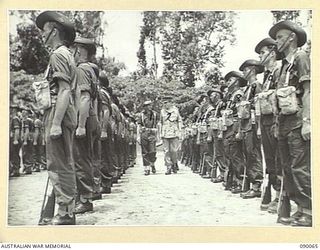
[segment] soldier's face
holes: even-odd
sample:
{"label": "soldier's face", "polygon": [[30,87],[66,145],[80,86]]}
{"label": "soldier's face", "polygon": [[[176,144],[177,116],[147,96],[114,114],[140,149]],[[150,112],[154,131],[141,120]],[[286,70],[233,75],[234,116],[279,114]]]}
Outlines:
{"label": "soldier's face", "polygon": [[276,40],[277,48],[279,52],[282,52],[287,49],[289,45],[293,39],[293,37],[295,34],[289,30],[281,29],[283,30],[279,30],[276,34]]}
{"label": "soldier's face", "polygon": [[267,46],[263,46],[265,47],[262,47],[259,54],[260,62],[264,65],[266,65],[268,63],[272,53],[274,52],[270,52],[270,51]]}
{"label": "soldier's face", "polygon": [[48,22],[46,22],[43,27],[42,39],[44,43],[44,44],[49,46],[52,45],[53,40],[54,36],[56,33],[56,29],[52,27],[52,25]]}
{"label": "soldier's face", "polygon": [[220,94],[216,92],[212,92],[214,93],[211,93],[210,98],[211,102],[214,104],[219,100]]}
{"label": "soldier's face", "polygon": [[244,77],[248,80],[251,76],[255,74],[255,70],[254,67],[248,66],[249,67],[244,67],[243,72]]}
{"label": "soldier's face", "polygon": [[232,85],[234,83],[236,83],[234,82],[238,79],[237,78],[232,76],[233,77],[230,77],[226,83],[228,87],[229,86]]}

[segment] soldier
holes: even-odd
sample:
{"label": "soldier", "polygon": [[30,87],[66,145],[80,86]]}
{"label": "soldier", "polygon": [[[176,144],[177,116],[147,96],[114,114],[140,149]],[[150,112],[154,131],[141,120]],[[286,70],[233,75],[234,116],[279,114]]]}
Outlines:
{"label": "soldier", "polygon": [[75,36],[75,30],[73,25],[63,14],[53,11],[44,11],[36,18],[36,26],[42,30],[42,35],[45,45],[51,48],[53,52],[50,56],[47,79],[50,84],[50,90],[51,106],[47,106],[44,112],[44,122],[46,134],[46,151],[48,174],[54,190],[58,207],[57,213],[52,220],[52,225],[75,225],[75,219],[74,212],[76,192],[76,179],[73,154],[73,138],[77,124],[77,107],[79,95],[76,87],[75,74],[75,65],[73,57],[68,47],[74,40]]}
{"label": "soldier", "polygon": [[[204,99],[205,100],[199,109],[200,114],[198,120],[198,142],[200,146],[199,151],[200,149],[200,169],[199,174],[204,177],[208,177],[207,172],[212,164],[212,155],[209,151],[208,144],[208,125],[209,120],[208,119],[214,109],[210,102],[210,98],[208,94],[207,95]],[[209,143],[212,147],[212,137]]]}
{"label": "soldier", "polygon": [[[278,205],[280,190],[280,181],[277,176],[281,176],[281,171],[277,165],[279,164],[278,155],[277,138],[275,137],[274,130],[276,120],[275,116],[277,112],[274,100],[271,98],[275,97],[275,93],[277,76],[279,73],[279,68],[277,65],[277,61],[281,54],[277,52],[276,43],[272,38],[265,38],[258,43],[255,48],[255,52],[259,54],[261,64],[265,66],[262,88],[262,92],[258,96],[258,102],[259,104],[256,111],[257,120],[261,119],[261,135],[264,153],[266,168],[265,174],[268,174],[268,182],[262,199],[261,210],[267,210],[271,213],[276,213]],[[276,193],[276,197],[271,203],[271,184]]]}
{"label": "soldier", "polygon": [[129,119],[130,119],[129,128],[129,156],[130,162],[129,166],[134,168],[136,156],[136,150],[137,130],[136,121],[133,116],[130,116]]}
{"label": "soldier", "polygon": [[20,108],[16,105],[11,105],[10,108],[11,112],[10,113],[10,171],[9,176],[12,177],[19,177],[20,175],[20,161],[21,161],[19,153],[21,146],[21,125],[22,127],[20,116],[19,118],[18,112]]}
{"label": "soldier", "polygon": [[201,110],[203,106],[207,101],[207,96],[202,94],[197,98],[197,102],[199,106],[195,108],[194,113],[194,120],[192,128],[193,128],[194,140],[194,144],[193,142],[194,147],[193,164],[192,170],[196,173],[200,173],[201,163],[201,151],[200,153],[201,135],[200,129],[201,121]]}
{"label": "soldier", "polygon": [[[198,135],[198,127],[197,123],[199,115],[199,106],[197,106],[194,108],[193,115],[193,119],[191,127],[192,131],[192,161],[191,163],[192,167],[191,167],[193,172],[197,172],[199,168],[200,162],[200,140],[199,142],[197,141]],[[197,103],[199,104],[202,102],[198,99]]]}
{"label": "soldier", "polygon": [[[261,83],[257,81],[257,75],[263,72],[264,68],[259,61],[253,60],[246,60],[239,68],[243,73],[245,77],[248,81],[248,83],[241,101],[238,106],[238,115],[241,120],[241,132],[243,135],[243,148],[245,156],[246,163],[246,167],[245,171],[244,178],[248,178],[248,182],[252,183],[252,188],[246,193],[242,194],[242,198],[246,199],[258,197],[261,197],[261,186],[263,178],[262,160],[261,147],[261,141],[258,137],[257,132],[260,130],[260,124],[258,120],[256,121],[254,110],[254,106],[253,101],[256,94],[261,92]],[[262,135],[260,131],[258,134]]]}
{"label": "soldier", "polygon": [[[209,140],[211,139],[210,147],[209,152],[212,158],[212,165],[210,175],[212,182],[218,183],[223,181],[224,172],[226,167],[223,157],[224,159],[223,137],[218,135],[218,119],[223,103],[221,100],[222,96],[221,86],[218,85],[215,89],[213,89],[208,93],[213,109],[209,117],[209,126],[210,136],[208,136]],[[216,176],[217,168],[218,166],[220,173],[218,177]]]}
{"label": "soldier", "polygon": [[173,173],[177,173],[177,152],[180,142],[181,137],[182,121],[178,108],[174,106],[174,105],[171,101],[172,97],[168,96],[163,98],[164,100],[164,106],[161,110],[160,115],[160,134],[163,141],[163,145],[165,153],[165,163],[167,170],[165,174],[169,176],[173,170]]}
{"label": "soldier", "polygon": [[148,100],[143,103],[144,110],[140,113],[138,121],[139,126],[138,129],[138,141],[141,145],[142,155],[143,160],[144,172],[145,176],[150,174],[150,167],[153,174],[157,173],[156,172],[155,164],[156,158],[156,150],[157,130],[157,126],[159,118],[156,112],[152,110],[151,105],[152,101]]}
{"label": "soldier", "polygon": [[277,97],[280,111],[278,121],[279,130],[278,143],[280,151],[281,165],[284,169],[284,193],[298,205],[298,211],[290,216],[290,211],[285,215],[278,219],[280,223],[296,226],[312,226],[312,212],[310,158],[310,128],[311,124],[310,111],[310,59],[306,53],[298,48],[304,45],[307,39],[306,32],[296,24],[290,21],[281,21],[273,26],[269,32],[270,37],[276,40],[278,51],[283,53],[285,57],[282,61],[277,87]]}
{"label": "soldier", "polygon": [[41,120],[40,119],[40,114],[39,112],[35,112],[34,129],[33,144],[34,148],[33,153],[34,151],[34,165],[33,170],[36,172],[40,172],[40,168],[42,164],[41,154],[42,154],[43,135],[42,130],[43,124]]}
{"label": "soldier", "polygon": [[24,169],[23,172],[26,174],[32,174],[32,169],[34,164],[33,153],[33,138],[34,126],[33,121],[31,117],[31,112],[30,108],[25,107],[22,112],[22,144],[22,157]]}
{"label": "soldier", "polygon": [[112,140],[112,144],[111,149],[112,147],[112,154],[111,152],[112,157],[113,171],[113,176],[112,181],[113,183],[117,183],[121,175],[121,170],[120,153],[122,150],[119,143],[119,139],[120,121],[121,117],[120,115],[120,111],[118,107],[119,106],[119,102],[118,98],[111,92],[110,91],[112,98],[111,108],[112,112],[111,115],[111,119],[110,117],[112,136],[111,134]]}
{"label": "soldier", "polygon": [[100,85],[99,92],[99,114],[101,126],[101,187],[101,194],[107,194],[111,193],[112,180],[115,170],[113,167],[112,155],[114,151],[114,147],[112,147],[113,139],[111,124],[111,111],[112,113],[111,106],[112,100],[108,89],[109,87],[109,81],[106,74],[104,71],[100,72],[99,81]]}
{"label": "soldier", "polygon": [[93,210],[92,198],[93,194],[94,178],[93,174],[94,170],[94,165],[93,161],[94,155],[93,145],[95,138],[97,138],[98,130],[97,103],[97,84],[99,73],[96,65],[90,62],[96,51],[96,47],[93,41],[89,39],[80,37],[74,40],[75,49],[74,53],[75,61],[77,65],[76,73],[77,83],[81,92],[77,127],[74,142],[74,151],[77,187],[77,199],[74,213],[77,214],[88,212]]}
{"label": "soldier", "polygon": [[246,86],[247,81],[240,72],[230,71],[225,76],[225,80],[227,88],[224,98],[224,104],[221,111],[221,116],[219,119],[218,138],[223,138],[225,158],[225,167],[221,167],[225,170],[224,182],[225,190],[229,190],[235,194],[247,191],[248,189],[246,183],[243,182],[243,172],[245,167],[245,163],[243,155],[242,138],[240,131],[240,122],[237,111],[236,106],[240,101],[243,95],[243,91],[239,88]]}

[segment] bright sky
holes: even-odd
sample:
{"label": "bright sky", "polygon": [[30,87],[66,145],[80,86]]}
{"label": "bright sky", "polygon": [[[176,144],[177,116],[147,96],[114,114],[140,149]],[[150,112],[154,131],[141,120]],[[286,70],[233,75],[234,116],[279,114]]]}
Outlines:
{"label": "bright sky", "polygon": [[[137,58],[136,54],[139,48],[140,28],[142,24],[142,16],[141,12],[133,11],[109,11],[105,13],[105,17],[108,24],[105,31],[106,34],[104,44],[106,45],[108,55],[114,57],[119,61],[125,63],[127,67],[127,71],[121,73],[125,75],[137,69]],[[235,21],[235,26],[236,44],[233,46],[229,46],[226,48],[225,63],[225,67],[221,69],[222,73],[225,74],[232,70],[238,70],[239,66],[247,59],[257,59],[257,54],[253,51],[257,43],[264,38],[268,37],[268,33],[273,21],[271,12],[264,10],[256,10],[250,11],[246,11],[237,11],[238,15]],[[15,34],[15,25],[20,21],[10,16],[10,32]],[[157,58],[161,72],[162,65],[161,60],[161,52],[159,48]],[[147,48],[147,57],[151,58],[152,55],[151,48]]]}
{"label": "bright sky", "polygon": [[[235,21],[235,34],[237,38],[236,44],[233,46],[228,46],[226,50],[225,62],[225,68],[221,69],[222,73],[225,74],[232,70],[237,70],[244,60],[258,57],[254,50],[255,45],[262,39],[268,36],[268,31],[272,24],[272,16],[270,11],[240,11]],[[142,17],[141,12],[127,11],[123,11],[119,12],[115,11],[113,12],[106,12],[106,18],[107,22],[105,43],[108,49],[108,54],[123,62],[127,65],[128,71],[134,71],[137,66],[137,58],[136,54],[139,46],[140,29],[139,29],[142,24]],[[160,50],[158,48],[158,58],[160,66],[160,72],[162,67]],[[147,56],[152,56],[152,52],[147,49]],[[125,74],[128,72],[122,72]]]}

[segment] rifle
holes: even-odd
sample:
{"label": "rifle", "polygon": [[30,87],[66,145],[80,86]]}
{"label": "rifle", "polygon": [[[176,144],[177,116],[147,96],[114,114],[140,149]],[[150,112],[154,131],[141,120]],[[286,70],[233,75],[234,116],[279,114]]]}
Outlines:
{"label": "rifle", "polygon": [[48,176],[47,181],[44,196],[40,214],[40,218],[38,224],[39,225],[46,225],[50,224],[50,220],[53,218],[55,209],[55,194],[53,188],[50,195],[48,197],[47,195],[49,184],[49,178]]}
{"label": "rifle", "polygon": [[277,210],[278,216],[277,222],[279,223],[280,222],[280,218],[283,217],[287,218],[290,217],[291,207],[290,201],[288,195],[284,189],[284,170],[282,170],[282,176],[283,174],[281,181],[280,197],[279,199],[278,206]]}
{"label": "rifle", "polygon": [[262,198],[261,205],[266,205],[270,203],[271,201],[271,184],[269,180],[269,174],[267,174],[265,157],[262,142],[260,148],[262,156],[263,175],[262,190]]}

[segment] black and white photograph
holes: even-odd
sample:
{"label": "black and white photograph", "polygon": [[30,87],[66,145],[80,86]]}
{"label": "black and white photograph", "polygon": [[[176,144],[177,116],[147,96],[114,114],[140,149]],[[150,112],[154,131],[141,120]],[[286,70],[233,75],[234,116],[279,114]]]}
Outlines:
{"label": "black and white photograph", "polygon": [[12,227],[141,226],[178,226],[306,228],[314,227],[312,204],[311,130],[310,97],[311,83],[312,9],[200,10],[136,10],[7,9],[9,40],[9,127],[8,136],[9,158],[6,175],[8,179],[6,225]]}

